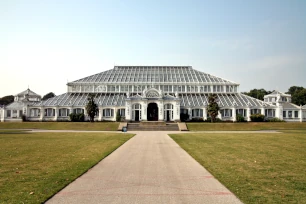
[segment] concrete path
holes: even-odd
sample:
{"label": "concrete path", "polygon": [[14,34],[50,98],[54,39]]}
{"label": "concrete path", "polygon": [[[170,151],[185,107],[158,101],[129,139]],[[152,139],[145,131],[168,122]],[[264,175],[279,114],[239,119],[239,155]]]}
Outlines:
{"label": "concrete path", "polygon": [[123,145],[82,176],[62,190],[47,202],[48,204],[59,203],[84,203],[88,204],[93,203],[155,203],[207,203],[211,204],[224,203],[242,203],[232,193],[221,184],[197,162],[181,148],[168,136],[166,132],[138,132],[137,135]]}

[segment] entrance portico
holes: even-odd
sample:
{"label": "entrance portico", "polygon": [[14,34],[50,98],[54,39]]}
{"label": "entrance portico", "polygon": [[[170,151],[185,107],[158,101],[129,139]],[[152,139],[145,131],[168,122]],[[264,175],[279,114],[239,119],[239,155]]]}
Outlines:
{"label": "entrance portico", "polygon": [[131,96],[127,92],[126,107],[126,120],[131,121],[178,121],[180,118],[179,111],[174,111],[175,109],[180,111],[180,99],[177,94],[174,96],[165,94],[160,90],[153,88],[147,89],[149,90],[144,90],[142,94],[138,94]]}

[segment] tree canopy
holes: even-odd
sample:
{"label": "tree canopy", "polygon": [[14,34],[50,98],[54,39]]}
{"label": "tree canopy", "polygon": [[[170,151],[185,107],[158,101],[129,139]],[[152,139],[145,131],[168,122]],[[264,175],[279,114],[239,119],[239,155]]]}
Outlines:
{"label": "tree canopy", "polygon": [[273,92],[269,91],[266,91],[266,90],[262,88],[260,89],[253,89],[248,92],[243,92],[243,94],[247,95],[260,100],[264,100],[264,95],[267,95]]}
{"label": "tree canopy", "polygon": [[49,92],[49,93],[43,96],[42,100],[47,100],[48,99],[56,96],[53,92]]}
{"label": "tree canopy", "polygon": [[216,118],[218,114],[218,112],[220,108],[217,102],[218,102],[218,99],[217,94],[210,94],[208,97],[208,110],[207,108],[208,114],[209,114],[211,118],[211,122],[215,122],[216,120]]}
{"label": "tree canopy", "polygon": [[94,122],[94,118],[96,114],[97,114],[99,109],[98,110],[98,105],[96,104],[94,100],[95,96],[94,94],[90,94],[88,98],[88,103],[87,103],[85,108],[88,116],[90,117],[90,122]]}
{"label": "tree canopy", "polygon": [[14,96],[12,95],[7,95],[9,96],[5,96],[1,98],[0,99],[0,105],[7,105],[13,102],[14,100]]}
{"label": "tree canopy", "polygon": [[306,103],[306,89],[304,87],[292,86],[288,89],[288,90],[287,94],[291,94],[292,98],[292,103],[296,104],[297,105],[305,105]]}

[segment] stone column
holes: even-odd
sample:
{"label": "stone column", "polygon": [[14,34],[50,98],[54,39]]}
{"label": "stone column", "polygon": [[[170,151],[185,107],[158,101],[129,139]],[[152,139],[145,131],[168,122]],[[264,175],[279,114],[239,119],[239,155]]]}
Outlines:
{"label": "stone column", "polygon": [[158,109],[159,113],[158,116],[159,114],[158,120],[160,121],[164,121],[164,109],[162,101],[159,101],[158,104]]}
{"label": "stone column", "polygon": [[126,110],[126,121],[131,121],[132,110],[131,107],[130,102],[126,102],[125,108]]}
{"label": "stone column", "polygon": [[192,118],[192,109],[190,108],[188,108],[188,113],[190,121]]}
{"label": "stone column", "polygon": [[303,113],[302,106],[300,106],[299,115],[300,122],[303,122]]}
{"label": "stone column", "polygon": [[234,122],[238,121],[236,119],[236,109],[234,106],[232,109],[232,114],[233,122]]}
{"label": "stone column", "polygon": [[266,118],[265,113],[265,108],[263,106],[261,109],[261,114],[265,116]]}
{"label": "stone column", "polygon": [[44,117],[45,111],[44,107],[41,107],[40,114],[40,121],[43,121]]}
{"label": "stone column", "polygon": [[55,114],[54,121],[57,121],[58,117],[58,116],[59,112],[58,114],[59,108],[57,107],[55,107]]}
{"label": "stone column", "polygon": [[102,107],[99,107],[99,113],[98,120],[101,121],[102,121],[103,110]]}
{"label": "stone column", "polygon": [[251,122],[250,113],[250,108],[249,107],[246,109],[247,113],[246,115],[248,123],[250,120]]}
{"label": "stone column", "polygon": [[142,107],[142,115],[141,120],[143,121],[147,121],[147,101],[143,101],[145,102],[140,103]]}
{"label": "stone column", "polygon": [[1,118],[0,116],[0,122],[4,122],[4,120],[5,108],[4,107],[0,109],[0,114]]}
{"label": "stone column", "polygon": [[204,108],[203,111],[203,119],[204,121],[207,120],[207,108]]}

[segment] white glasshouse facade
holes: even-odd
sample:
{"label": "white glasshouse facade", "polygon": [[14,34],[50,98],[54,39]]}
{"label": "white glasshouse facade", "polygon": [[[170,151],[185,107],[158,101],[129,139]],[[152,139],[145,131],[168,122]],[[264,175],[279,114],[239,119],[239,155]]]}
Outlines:
{"label": "white glasshouse facade", "polygon": [[180,121],[180,113],[188,113],[189,119],[196,118],[200,118],[207,119],[208,115],[207,113],[208,97],[209,93],[216,93],[218,97],[218,103],[221,109],[218,117],[223,120],[232,121],[236,121],[236,114],[241,114],[249,122],[251,114],[259,113],[265,115],[266,118],[277,118],[289,121],[294,121],[299,122],[306,121],[306,107],[298,106],[291,103],[291,96],[277,91],[265,96],[264,101],[259,100],[240,93],[238,83],[223,79],[194,69],[190,66],[117,66],[109,70],[71,82],[67,84],[67,93],[42,101],[41,96],[28,89],[15,96],[15,101],[7,106],[0,108],[0,117],[1,121],[20,121],[22,114],[26,116],[27,120],[34,121],[60,121],[69,120],[69,113],[82,113],[87,114],[85,108],[89,94],[95,94],[95,100],[99,107],[99,111],[95,119],[99,121],[115,121],[117,111],[127,121]]}

